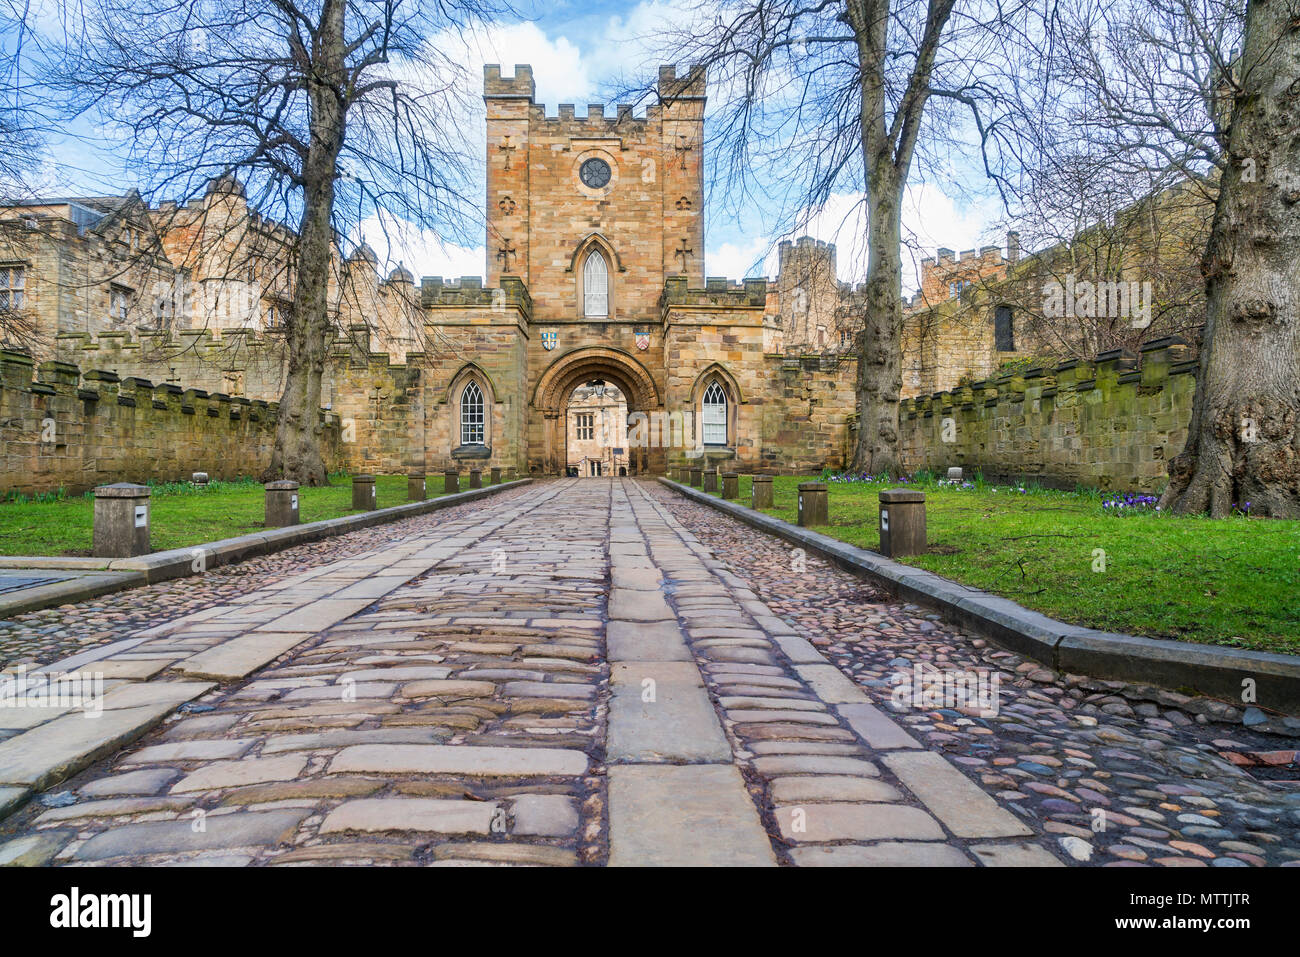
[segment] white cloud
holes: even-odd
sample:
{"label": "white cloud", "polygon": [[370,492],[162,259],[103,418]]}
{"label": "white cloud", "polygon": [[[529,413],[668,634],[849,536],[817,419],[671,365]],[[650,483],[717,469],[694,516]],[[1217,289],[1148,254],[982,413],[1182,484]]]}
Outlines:
{"label": "white cloud", "polygon": [[757,237],[748,243],[739,246],[733,243],[724,243],[713,249],[706,249],[706,274],[735,280],[751,275],[775,276],[777,269],[776,251],[771,247],[770,240],[765,237]]}
{"label": "white cloud", "polygon": [[374,249],[378,257],[380,273],[386,276],[400,264],[412,272],[418,281],[422,276],[441,276],[449,278],[483,275],[485,251],[484,246],[466,247],[445,241],[435,232],[385,214],[382,219],[376,215],[365,218],[352,236],[354,242],[364,241]]}

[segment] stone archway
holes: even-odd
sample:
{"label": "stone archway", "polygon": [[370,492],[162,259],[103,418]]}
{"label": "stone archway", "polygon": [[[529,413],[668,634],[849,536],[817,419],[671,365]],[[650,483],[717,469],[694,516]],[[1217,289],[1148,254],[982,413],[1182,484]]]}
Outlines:
{"label": "stone archway", "polygon": [[[574,350],[554,360],[541,375],[532,396],[533,411],[543,417],[543,446],[538,464],[544,474],[563,474],[566,457],[565,451],[567,409],[570,397],[576,387],[594,379],[602,379],[613,383],[623,393],[629,415],[639,412],[647,414],[662,410],[663,404],[661,392],[652,375],[635,357],[620,350],[601,347],[589,347]],[[666,463],[665,450],[628,448],[628,459],[637,475],[663,470]]]}

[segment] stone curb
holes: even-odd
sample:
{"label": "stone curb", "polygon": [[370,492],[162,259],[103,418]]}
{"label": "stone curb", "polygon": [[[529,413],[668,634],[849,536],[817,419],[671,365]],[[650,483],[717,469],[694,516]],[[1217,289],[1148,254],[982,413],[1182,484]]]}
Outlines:
{"label": "stone curb", "polygon": [[[203,571],[295,546],[447,508],[531,483],[531,477],[429,499],[296,526],[268,530],[228,539],[122,559],[59,559],[48,557],[6,557],[0,565],[5,568],[84,569],[89,566],[106,573],[81,577],[28,590],[11,597],[0,598],[0,618],[82,600],[125,589],[202,573],[193,569],[198,552],[203,552]],[[60,561],[80,564],[53,564]]]}
{"label": "stone curb", "polygon": [[1255,681],[1256,706],[1289,714],[1300,714],[1300,656],[1219,647],[1106,632],[1061,622],[1005,599],[946,579],[928,571],[898,563],[879,555],[662,477],[658,481],[681,495],[725,513],[748,525],[825,556],[847,570],[868,575],[884,584],[896,597],[934,607],[950,622],[980,634],[1016,653],[1039,661],[1058,671],[1153,685],[1211,696],[1239,704],[1245,679]]}

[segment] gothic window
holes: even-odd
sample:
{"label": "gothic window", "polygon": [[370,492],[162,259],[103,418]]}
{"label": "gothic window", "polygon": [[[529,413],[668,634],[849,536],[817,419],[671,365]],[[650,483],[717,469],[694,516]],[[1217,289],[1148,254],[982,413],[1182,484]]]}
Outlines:
{"label": "gothic window", "polygon": [[702,406],[703,440],[705,445],[722,446],[727,445],[727,400],[723,390],[718,382],[714,380],[704,392]]}
{"label": "gothic window", "polygon": [[601,253],[593,251],[586,258],[583,269],[583,314],[587,317],[607,317],[609,305],[609,278],[607,262]]}
{"label": "gothic window", "polygon": [[995,347],[997,351],[1015,351],[1013,312],[1011,307],[1006,305],[996,306],[995,315]]}
{"label": "gothic window", "polygon": [[476,382],[471,381],[465,387],[462,393],[460,406],[461,414],[461,445],[485,445],[485,420],[483,392]]}

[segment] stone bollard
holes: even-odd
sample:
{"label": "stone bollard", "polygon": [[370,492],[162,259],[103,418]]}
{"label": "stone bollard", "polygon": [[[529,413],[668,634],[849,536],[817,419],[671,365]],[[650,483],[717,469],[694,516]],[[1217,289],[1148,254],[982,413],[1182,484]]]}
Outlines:
{"label": "stone bollard", "polygon": [[478,489],[482,487],[482,470],[474,467],[470,472],[469,489]]}
{"label": "stone bollard", "polygon": [[98,557],[132,557],[150,553],[150,488],[145,486],[128,483],[117,483],[94,488],[93,556]]}
{"label": "stone bollard", "polygon": [[501,467],[492,467],[490,470],[490,485],[496,485],[501,484],[502,478],[502,471]]}
{"label": "stone bollard", "polygon": [[427,484],[424,472],[413,472],[408,475],[408,501],[421,501],[425,500],[427,493]]}
{"label": "stone bollard", "polygon": [[738,480],[738,473],[734,472],[724,472],[722,475],[722,498],[727,499],[737,499],[739,495],[738,489],[739,485]]}
{"label": "stone bollard", "polygon": [[879,491],[880,513],[880,552],[888,558],[926,553],[926,528],[925,493],[916,490],[899,488]]}
{"label": "stone bollard", "polygon": [[755,509],[770,508],[773,504],[773,486],[772,475],[754,475],[751,499],[751,507]]}
{"label": "stone bollard", "polygon": [[206,487],[209,483],[209,475],[205,472],[193,472],[191,478],[191,483],[198,487]]}
{"label": "stone bollard", "polygon": [[360,474],[352,476],[352,508],[370,510],[375,508],[377,499],[375,484],[375,476],[367,474]]}
{"label": "stone bollard", "polygon": [[963,473],[963,469],[960,467],[950,467],[947,471],[947,480],[951,482],[958,482],[962,481]]}
{"label": "stone bollard", "polygon": [[824,526],[829,524],[828,513],[828,488],[825,482],[805,482],[798,485],[798,525],[807,527],[812,526]]}
{"label": "stone bollard", "polygon": [[689,469],[690,475],[690,485],[699,489],[702,485],[702,481],[703,469],[693,467]]}
{"label": "stone bollard", "polygon": [[718,471],[715,469],[708,469],[703,472],[702,482],[703,480],[702,490],[706,492],[716,492],[718,488]]}
{"label": "stone bollard", "polygon": [[459,492],[459,474],[458,470],[448,469],[444,471],[444,493],[450,494]]}
{"label": "stone bollard", "polygon": [[272,528],[291,526],[299,524],[299,483],[291,480],[279,480],[265,484],[265,527]]}

